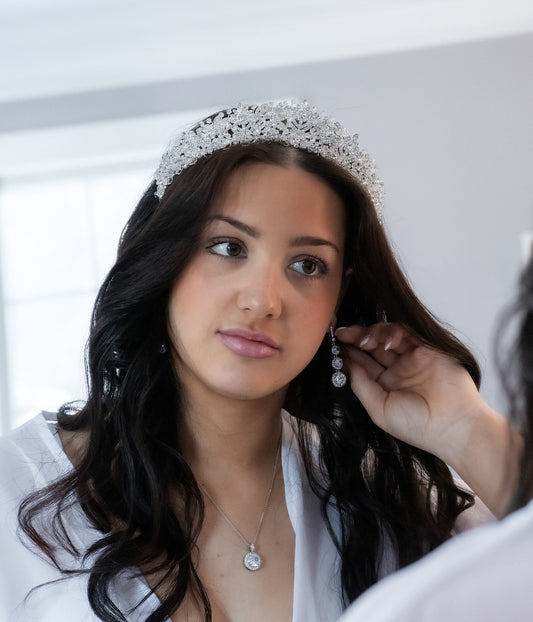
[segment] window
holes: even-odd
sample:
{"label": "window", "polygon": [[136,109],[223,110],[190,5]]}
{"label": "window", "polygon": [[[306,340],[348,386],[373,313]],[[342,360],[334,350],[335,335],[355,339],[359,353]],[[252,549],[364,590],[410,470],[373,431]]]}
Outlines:
{"label": "window", "polygon": [[183,127],[189,125],[209,112],[203,110],[180,114],[22,133],[18,136],[0,136],[0,167],[4,175],[0,187],[0,418],[3,432],[22,423],[42,410],[56,410],[63,402],[85,398],[84,349],[88,334],[93,302],[99,286],[113,263],[120,232],[151,178],[160,156],[170,137]]}
{"label": "window", "polygon": [[150,179],[152,168],[111,173],[90,174],[4,185],[2,196],[0,231],[1,258],[3,273],[3,309],[7,371],[6,376],[9,401],[9,426],[16,426],[43,409],[54,410],[63,402],[85,397],[83,354],[89,327],[92,305],[99,286],[112,264],[119,235],[128,217]]}

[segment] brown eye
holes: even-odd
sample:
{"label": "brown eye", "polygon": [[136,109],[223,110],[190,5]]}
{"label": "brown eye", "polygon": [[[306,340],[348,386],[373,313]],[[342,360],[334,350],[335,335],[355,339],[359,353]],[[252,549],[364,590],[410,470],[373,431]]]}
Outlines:
{"label": "brown eye", "polygon": [[240,242],[229,240],[224,241],[215,241],[208,246],[207,249],[210,253],[223,257],[238,258],[242,258],[246,256],[245,247]]}
{"label": "brown eye", "polygon": [[315,272],[316,268],[316,262],[312,260],[308,259],[301,261],[301,264],[302,272],[307,275],[311,275]]}
{"label": "brown eye", "polygon": [[308,257],[298,260],[291,264],[291,268],[300,275],[307,277],[315,278],[323,276],[329,271],[325,263],[321,260]]}
{"label": "brown eye", "polygon": [[241,249],[240,245],[234,242],[228,242],[226,245],[226,251],[228,256],[230,256],[235,257],[240,255]]}

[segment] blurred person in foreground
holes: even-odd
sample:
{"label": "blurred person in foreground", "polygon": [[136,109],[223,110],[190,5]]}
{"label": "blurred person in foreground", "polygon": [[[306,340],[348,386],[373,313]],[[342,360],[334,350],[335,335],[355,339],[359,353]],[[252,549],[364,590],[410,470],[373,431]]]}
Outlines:
{"label": "blurred person in foreground", "polygon": [[[525,622],[533,619],[533,594],[531,588],[531,577],[533,569],[533,257],[522,274],[519,295],[501,325],[498,341],[500,352],[502,337],[514,319],[518,324],[515,342],[506,356],[498,356],[499,368],[509,403],[510,422],[521,435],[510,436],[507,466],[501,480],[508,482],[501,489],[502,506],[507,502],[506,517],[501,522],[483,526],[448,542],[419,562],[385,580],[370,590],[342,615],[341,622],[415,622],[468,621],[499,622],[505,619],[515,622]],[[417,355],[426,367],[417,369],[406,351],[403,373],[419,374],[420,384],[417,397],[422,396],[429,404],[437,392],[429,381],[431,377],[426,371],[438,365],[439,354],[424,347]],[[363,361],[363,367],[352,373],[352,383],[365,387],[367,409],[379,409],[380,400],[394,398],[394,391],[384,395],[378,383],[371,381],[372,367]],[[464,409],[483,408],[478,402],[464,403]],[[455,383],[456,378],[450,374],[441,376],[442,381]],[[463,392],[459,383],[450,393],[450,397]],[[401,368],[401,355],[395,365]]]}

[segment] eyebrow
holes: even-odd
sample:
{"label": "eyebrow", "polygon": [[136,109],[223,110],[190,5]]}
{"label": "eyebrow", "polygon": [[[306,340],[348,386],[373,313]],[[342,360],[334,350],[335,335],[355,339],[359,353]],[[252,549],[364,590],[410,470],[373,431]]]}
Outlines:
{"label": "eyebrow", "polygon": [[260,237],[260,234],[258,230],[240,221],[230,217],[226,216],[217,215],[207,219],[210,221],[218,220],[227,223],[236,228],[242,231],[252,237],[256,239]]}
{"label": "eyebrow", "polygon": [[[334,249],[338,253],[340,254],[338,247],[330,241],[325,239],[313,236],[299,236],[290,240],[290,245],[295,247],[300,246],[328,246]],[[209,221],[217,220],[220,221],[225,222],[245,233],[256,240],[260,237],[260,233],[257,229],[231,217],[218,215],[209,218]]]}

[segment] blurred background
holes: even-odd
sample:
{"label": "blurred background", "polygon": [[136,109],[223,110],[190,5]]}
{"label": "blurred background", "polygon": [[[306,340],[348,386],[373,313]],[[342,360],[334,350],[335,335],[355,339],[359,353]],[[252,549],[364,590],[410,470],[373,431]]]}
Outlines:
{"label": "blurred background", "polygon": [[503,407],[492,360],[491,342],[498,312],[513,294],[520,265],[531,248],[533,225],[532,125],[533,95],[533,3],[529,0],[328,0],[269,0],[262,3],[245,0],[183,2],[178,0],[0,0],[0,421],[3,432],[44,409],[54,410],[64,401],[84,398],[83,352],[95,292],[112,263],[119,233],[148,182],[171,135],[209,113],[240,101],[251,102],[290,97],[305,98],[342,122],[374,157],[386,191],[385,225],[401,263],[421,299],[473,349],[484,371],[483,394],[495,407]]}

